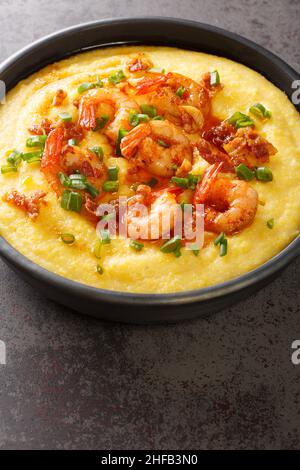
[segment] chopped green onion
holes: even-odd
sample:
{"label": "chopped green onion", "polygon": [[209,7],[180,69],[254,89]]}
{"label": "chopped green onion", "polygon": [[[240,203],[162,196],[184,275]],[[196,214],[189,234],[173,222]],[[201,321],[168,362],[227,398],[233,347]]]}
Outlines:
{"label": "chopped green onion", "polygon": [[229,123],[233,125],[238,129],[239,128],[251,126],[254,126],[254,121],[248,116],[240,112],[235,112],[228,120]]}
{"label": "chopped green onion", "polygon": [[41,149],[40,151],[24,153],[22,153],[22,159],[28,163],[32,163],[36,161],[40,161],[42,157],[43,152]]}
{"label": "chopped green onion", "polygon": [[79,86],[77,90],[79,94],[81,94],[90,89],[97,88],[95,87],[99,88],[103,87],[103,83],[101,79],[99,79],[95,82],[84,82]]}
{"label": "chopped green onion", "polygon": [[76,146],[77,144],[77,143],[76,139],[69,139],[68,141],[68,145],[71,146]]}
{"label": "chopped green onion", "polygon": [[89,147],[89,150],[94,153],[98,157],[100,161],[103,161],[104,154],[103,149],[101,146],[92,146],[94,147]]}
{"label": "chopped green onion", "polygon": [[118,191],[119,186],[119,182],[117,181],[105,181],[103,184],[103,191],[108,192],[114,192]]}
{"label": "chopped green onion", "polygon": [[118,156],[122,156],[120,147],[121,141],[128,133],[129,132],[125,129],[119,129],[116,145],[116,153]]}
{"label": "chopped green onion", "polygon": [[186,91],[186,88],[183,86],[181,86],[177,89],[176,94],[177,96],[182,97]]}
{"label": "chopped green onion", "polygon": [[94,199],[99,195],[99,191],[92,185],[87,181],[86,184],[85,189],[92,197]]}
{"label": "chopped green onion", "polygon": [[197,257],[199,255],[200,251],[199,249],[193,249],[192,251],[195,256]]}
{"label": "chopped green onion", "polygon": [[22,153],[17,151],[18,150],[13,150],[10,154],[7,159],[7,162],[12,165],[17,167],[20,163],[22,159]]}
{"label": "chopped green onion", "polygon": [[157,186],[155,185],[159,182],[158,181],[155,177],[152,177],[149,181],[145,183],[147,185],[151,187]]}
{"label": "chopped green onion", "polygon": [[219,251],[220,257],[221,257],[225,256],[227,253],[228,247],[228,243],[227,239],[224,239],[220,244],[220,253]]}
{"label": "chopped green onion", "polygon": [[63,209],[72,211],[76,212],[80,212],[82,206],[83,198],[82,200],[82,195],[79,193],[68,190],[65,190],[62,196],[61,202],[61,206]]}
{"label": "chopped green onion", "polygon": [[220,84],[220,78],[219,74],[217,70],[214,70],[214,71],[210,73],[210,85],[212,86],[216,86]]}
{"label": "chopped green onion", "polygon": [[273,229],[275,221],[274,222],[274,218],[272,218],[267,221],[267,226],[269,229]]}
{"label": "chopped green onion", "polygon": [[154,115],[153,120],[164,120],[164,117],[159,115],[155,116]]}
{"label": "chopped green onion", "polygon": [[70,187],[71,185],[71,183],[70,178],[63,173],[59,171],[58,176],[61,183],[64,187]]}
{"label": "chopped green onion", "polygon": [[201,178],[201,176],[199,175],[189,174],[188,177],[188,188],[192,190],[195,190],[197,185]]}
{"label": "chopped green onion", "polygon": [[90,195],[94,198],[99,194],[99,191],[93,186],[89,183],[85,175],[79,174],[81,173],[76,173],[69,176],[67,176],[60,172],[58,176],[62,185],[67,188],[75,189],[80,190],[84,190],[88,191]]}
{"label": "chopped green onion", "polygon": [[164,243],[160,248],[160,250],[164,253],[170,253],[175,252],[179,250],[181,245],[181,239],[177,234],[176,236],[169,240]]}
{"label": "chopped green onion", "polygon": [[159,145],[165,148],[169,148],[170,146],[169,144],[162,140],[158,139],[157,142]]}
{"label": "chopped green onion", "polygon": [[257,180],[267,182],[269,182],[273,180],[273,174],[271,170],[267,167],[258,167],[255,171]]}
{"label": "chopped green onion", "polygon": [[136,240],[131,240],[130,243],[130,247],[136,250],[137,251],[141,251],[143,249],[144,245],[143,243],[139,242]]}
{"label": "chopped green onion", "polygon": [[114,85],[119,83],[126,78],[123,71],[121,70],[119,70],[119,71],[109,77],[108,80],[110,83]]}
{"label": "chopped green onion", "polygon": [[265,118],[268,119],[272,116],[271,112],[265,108],[265,106],[260,103],[257,103],[250,107],[249,111],[256,116],[261,119]]}
{"label": "chopped green onion", "polygon": [[101,257],[102,245],[102,241],[99,239],[97,239],[94,245],[93,252],[94,256],[98,259],[102,258]]}
{"label": "chopped green onion", "polygon": [[10,165],[5,165],[7,166],[2,166],[1,168],[1,172],[2,174],[6,174],[14,172],[17,172],[18,171],[16,166]]}
{"label": "chopped green onion", "polygon": [[176,186],[187,189],[188,187],[189,182],[188,178],[172,177],[171,180],[171,182],[175,184]]}
{"label": "chopped green onion", "polygon": [[43,147],[45,144],[47,137],[47,135],[38,135],[34,136],[27,138],[26,142],[26,146],[29,147]]}
{"label": "chopped green onion", "polygon": [[163,68],[157,67],[153,67],[149,69],[148,68],[148,72],[155,73],[160,73],[165,74],[165,69]]}
{"label": "chopped green onion", "polygon": [[97,273],[101,275],[102,275],[104,271],[102,267],[98,264],[96,270],[97,268]]}
{"label": "chopped green onion", "polygon": [[111,242],[110,235],[109,231],[104,229],[103,228],[100,232],[103,246],[105,244],[109,244]]}
{"label": "chopped green onion", "polygon": [[66,244],[73,244],[75,241],[75,236],[73,234],[69,233],[62,233],[61,236],[62,241]]}
{"label": "chopped green onion", "polygon": [[235,171],[238,177],[246,181],[250,181],[254,178],[255,174],[255,173],[244,164],[241,164],[235,167]]}
{"label": "chopped green onion", "polygon": [[149,121],[149,116],[146,114],[139,113],[135,113],[130,115],[129,120],[130,125],[135,127],[136,126],[141,122],[145,122]]}
{"label": "chopped green onion", "polygon": [[71,122],[72,120],[72,114],[67,112],[62,112],[64,113],[60,113],[59,116],[63,122]]}
{"label": "chopped green onion", "polygon": [[214,241],[214,245],[217,246],[219,244],[223,243],[225,239],[225,233],[223,232],[221,232],[216,238]]}
{"label": "chopped green onion", "polygon": [[117,181],[118,179],[119,167],[117,166],[113,167],[109,167],[108,170],[108,176],[110,181]]}
{"label": "chopped green onion", "polygon": [[156,110],[153,106],[146,104],[141,104],[140,107],[142,111],[142,113],[147,115],[152,118],[153,118],[157,115],[157,111]]}
{"label": "chopped green onion", "polygon": [[99,118],[98,116],[96,119],[96,127],[91,130],[96,131],[103,129],[109,121],[110,119],[111,118],[107,115],[103,115]]}

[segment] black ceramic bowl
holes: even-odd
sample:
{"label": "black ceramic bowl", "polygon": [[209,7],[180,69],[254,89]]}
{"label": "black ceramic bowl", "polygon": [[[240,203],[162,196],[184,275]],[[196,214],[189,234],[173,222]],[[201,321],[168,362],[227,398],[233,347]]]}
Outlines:
{"label": "black ceramic bowl", "polygon": [[[246,65],[258,71],[282,90],[290,97],[293,91],[292,81],[299,79],[299,75],[278,57],[252,42],[237,35],[212,26],[184,20],[164,18],[133,18],[131,19],[113,19],[94,22],[69,28],[44,38],[30,45],[4,62],[0,67],[0,79],[4,81],[8,90],[22,79],[48,64],[78,52],[109,45],[135,43],[165,45],[206,52],[226,57]],[[5,261],[28,282],[48,297],[77,311],[107,320],[137,323],[149,323],[172,322],[209,314],[232,304],[242,299],[267,284],[300,253],[300,236],[276,256],[258,268],[233,280],[207,288],[171,294],[134,294],[104,290],[91,287],[63,278],[48,271],[33,263],[18,252],[0,237],[0,253]]]}

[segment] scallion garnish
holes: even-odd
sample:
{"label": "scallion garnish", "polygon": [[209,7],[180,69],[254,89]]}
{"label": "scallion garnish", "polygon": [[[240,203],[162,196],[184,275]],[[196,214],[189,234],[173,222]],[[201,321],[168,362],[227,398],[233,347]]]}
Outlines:
{"label": "scallion garnish", "polygon": [[273,229],[275,221],[274,222],[274,218],[272,218],[267,221],[267,226],[269,229]]}
{"label": "scallion garnish", "polygon": [[102,267],[98,264],[96,270],[97,268],[97,273],[101,275],[102,275],[104,271]]}
{"label": "scallion garnish", "polygon": [[101,79],[99,79],[95,82],[84,82],[79,86],[77,90],[79,94],[81,94],[88,90],[95,88],[99,88],[103,87],[103,83]]}
{"label": "scallion garnish", "polygon": [[29,147],[44,147],[47,137],[47,135],[35,135],[37,136],[32,136],[26,139],[26,146]]}
{"label": "scallion garnish", "polygon": [[74,138],[68,140],[68,145],[71,146],[76,146],[77,144],[77,143],[76,139],[72,139]]}
{"label": "scallion garnish", "polygon": [[72,120],[72,114],[68,112],[63,112],[59,114],[60,119],[64,122],[71,122]]}
{"label": "scallion garnish", "polygon": [[108,192],[117,192],[119,187],[119,182],[117,181],[105,181],[103,184],[103,188],[102,186],[103,191]]}
{"label": "scallion garnish", "polygon": [[100,233],[103,246],[105,244],[109,244],[111,242],[110,235],[109,231],[104,229],[103,229],[99,231],[101,232]]}
{"label": "scallion garnish", "polygon": [[131,240],[129,246],[137,251],[141,251],[143,249],[144,245],[144,244],[136,240]]}
{"label": "scallion garnish", "polygon": [[18,150],[13,150],[9,155],[7,159],[7,161],[9,164],[14,166],[17,167],[20,163],[22,159],[22,153],[17,151]]}
{"label": "scallion garnish", "polygon": [[265,108],[265,106],[260,103],[257,103],[255,104],[249,108],[249,111],[257,117],[261,119],[269,119],[271,116],[271,112]]}
{"label": "scallion garnish", "polygon": [[227,239],[224,239],[222,243],[220,243],[220,253],[219,251],[220,257],[226,256],[225,255],[227,254],[228,248],[228,243]]}
{"label": "scallion garnish", "polygon": [[149,121],[149,116],[146,114],[138,113],[134,113],[130,115],[129,120],[130,125],[134,127],[138,125],[141,122],[145,122]]}
{"label": "scallion garnish", "polygon": [[98,259],[102,258],[101,257],[102,245],[102,241],[99,239],[97,239],[94,245],[93,252],[94,256]]}
{"label": "scallion garnish", "polygon": [[255,171],[256,176],[257,180],[265,182],[269,182],[273,180],[273,174],[271,170],[267,167],[258,167]]}
{"label": "scallion garnish", "polygon": [[165,74],[165,69],[163,68],[157,67],[153,67],[149,69],[148,68],[148,72],[154,73],[158,73]]}
{"label": "scallion garnish", "polygon": [[184,93],[185,95],[186,89],[184,86],[181,86],[177,89],[176,94],[179,97],[183,97]]}
{"label": "scallion garnish", "polygon": [[58,176],[62,185],[67,188],[75,189],[80,190],[84,190],[88,191],[90,195],[94,198],[99,194],[99,192],[95,187],[90,184],[85,175],[78,173],[71,174],[70,176],[67,176],[62,173],[58,173]]}
{"label": "scallion garnish", "polygon": [[160,248],[160,250],[164,253],[174,253],[178,252],[179,249],[180,251],[181,243],[181,238],[177,235],[171,239],[165,242]]}
{"label": "scallion garnish", "polygon": [[125,129],[119,129],[116,145],[116,153],[118,156],[122,156],[120,146],[121,141],[128,133],[129,132]]}
{"label": "scallion garnish", "polygon": [[100,146],[92,146],[94,147],[89,147],[89,150],[94,153],[98,157],[100,161],[103,161],[104,153],[103,148]]}
{"label": "scallion garnish", "polygon": [[97,117],[96,120],[96,126],[92,129],[94,132],[100,130],[104,128],[109,121],[110,119],[111,118],[107,115],[102,115],[101,117]]}
{"label": "scallion garnish", "polygon": [[157,111],[156,110],[153,106],[146,104],[141,104],[140,107],[142,111],[142,113],[147,115],[152,118],[153,118],[157,115]]}
{"label": "scallion garnish", "polygon": [[41,161],[42,156],[43,152],[41,149],[40,151],[24,153],[21,154],[22,159],[28,163],[32,163],[36,162]]}
{"label": "scallion garnish", "polygon": [[240,112],[235,112],[228,120],[229,123],[233,125],[238,129],[239,128],[246,127],[250,127],[254,126],[254,121],[248,116]]}
{"label": "scallion garnish", "polygon": [[119,83],[126,78],[124,72],[121,70],[119,70],[119,71],[109,77],[108,80],[111,84],[115,85]]}
{"label": "scallion garnish", "polygon": [[189,174],[188,177],[188,188],[192,190],[195,190],[197,185],[201,178],[201,176],[199,175]]}
{"label": "scallion garnish", "polygon": [[6,165],[1,167],[1,174],[6,174],[16,172],[18,171],[16,166],[10,165]]}
{"label": "scallion garnish", "polygon": [[118,179],[119,167],[117,166],[113,167],[109,167],[107,171],[108,171],[108,176],[110,181],[117,181]]}
{"label": "scallion garnish", "polygon": [[66,210],[77,212],[80,212],[82,205],[83,199],[81,194],[79,193],[68,190],[65,190],[62,196],[61,201],[61,207]]}
{"label": "scallion garnish", "polygon": [[214,71],[210,73],[210,85],[212,86],[216,86],[220,84],[220,78],[219,74],[217,70],[214,70]]}
{"label": "scallion garnish", "polygon": [[159,115],[155,116],[154,115],[153,120],[164,120],[164,117]]}
{"label": "scallion garnish", "polygon": [[66,244],[73,244],[75,241],[75,236],[73,234],[69,233],[62,233],[61,236],[61,240]]}
{"label": "scallion garnish", "polygon": [[243,180],[247,181],[251,181],[254,177],[255,175],[254,171],[253,171],[244,164],[241,164],[235,167],[235,171],[238,177]]}
{"label": "scallion garnish", "polygon": [[219,244],[223,243],[223,242],[225,239],[225,233],[223,232],[221,232],[216,238],[214,241],[214,245],[217,246]]}
{"label": "scallion garnish", "polygon": [[189,184],[189,182],[188,178],[184,178],[176,177],[175,176],[171,178],[171,182],[175,184],[176,186],[187,189]]}
{"label": "scallion garnish", "polygon": [[161,147],[168,148],[171,146],[166,142],[164,140],[158,139],[157,142]]}

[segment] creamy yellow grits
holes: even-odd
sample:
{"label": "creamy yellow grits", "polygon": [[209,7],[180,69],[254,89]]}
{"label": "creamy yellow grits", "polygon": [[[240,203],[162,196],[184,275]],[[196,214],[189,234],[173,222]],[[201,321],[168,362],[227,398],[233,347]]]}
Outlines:
{"label": "creamy yellow grits", "polygon": [[[268,166],[274,174],[274,180],[269,183],[253,182],[249,183],[258,191],[260,203],[253,225],[238,234],[228,237],[228,255],[220,258],[218,249],[212,244],[202,249],[197,258],[191,251],[183,250],[180,258],[161,252],[157,246],[149,244],[140,253],[130,249],[128,240],[115,239],[102,250],[101,264],[104,273],[100,276],[96,270],[97,261],[93,253],[93,248],[96,238],[95,226],[76,213],[63,210],[58,199],[50,189],[37,164],[28,165],[24,162],[17,173],[0,175],[0,234],[15,248],[31,260],[48,270],[75,281],[101,288],[120,291],[146,293],[166,293],[200,288],[220,283],[246,273],[262,264],[280,251],[299,234],[300,222],[300,116],[285,95],[261,75],[244,66],[226,59],[206,54],[165,47],[115,47],[80,54],[46,67],[18,84],[7,96],[6,103],[0,106],[0,165],[5,165],[8,152],[15,148],[25,151],[25,143],[29,135],[28,128],[53,112],[58,113],[50,105],[57,89],[64,89],[68,94],[68,99],[59,112],[77,113],[72,101],[76,98],[78,85],[96,76],[105,77],[120,69],[127,55],[142,51],[148,55],[156,66],[188,76],[197,81],[207,71],[218,70],[224,87],[212,100],[213,114],[223,120],[238,110],[247,114],[249,108],[253,103],[262,102],[272,113],[272,118],[266,121],[255,120],[256,129],[278,149],[278,153],[270,159]],[[41,190],[47,192],[47,206],[43,206],[37,220],[33,222],[24,212],[2,201],[2,196],[12,188],[20,191]],[[88,132],[86,145],[101,145],[105,153],[104,161],[112,163],[111,148],[104,135]],[[131,194],[130,189],[121,182],[126,170],[126,161],[119,158],[121,194]],[[77,242],[69,246],[61,242],[60,233],[73,233]],[[270,219],[274,219],[274,229],[269,229],[266,223]]]}

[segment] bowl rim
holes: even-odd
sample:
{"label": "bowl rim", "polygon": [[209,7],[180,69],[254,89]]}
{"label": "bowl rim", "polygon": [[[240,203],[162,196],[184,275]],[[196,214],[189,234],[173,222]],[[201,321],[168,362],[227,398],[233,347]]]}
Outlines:
{"label": "bowl rim", "polygon": [[[244,274],[224,282],[207,287],[183,291],[166,293],[139,293],[104,289],[92,286],[76,281],[67,278],[46,269],[32,261],[16,249],[5,239],[0,234],[0,255],[17,270],[25,272],[32,278],[38,281],[48,283],[55,288],[64,290],[66,294],[76,292],[80,297],[113,304],[137,306],[150,305],[156,307],[168,305],[182,305],[209,300],[231,294],[260,282],[275,274],[286,266],[296,257],[300,254],[300,234],[282,250],[263,264]],[[153,26],[153,22],[192,26],[196,27],[208,32],[218,33],[243,45],[248,46],[269,59],[295,79],[299,79],[299,74],[290,66],[276,55],[252,41],[237,34],[215,26],[195,21],[170,17],[150,16],[136,16],[138,17],[107,18],[79,24],[65,28],[45,36],[33,42],[11,55],[0,64],[0,74],[5,71],[32,50],[38,50],[40,46],[63,36],[80,32],[88,29],[107,24],[133,24],[140,21],[147,22]],[[76,50],[70,54],[64,55],[54,60],[61,60],[67,56],[105,46],[134,44],[130,41],[118,42],[112,42],[108,44],[101,44]],[[40,69],[46,65],[42,64]]]}

